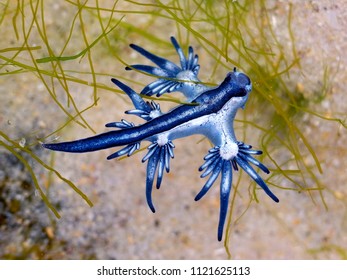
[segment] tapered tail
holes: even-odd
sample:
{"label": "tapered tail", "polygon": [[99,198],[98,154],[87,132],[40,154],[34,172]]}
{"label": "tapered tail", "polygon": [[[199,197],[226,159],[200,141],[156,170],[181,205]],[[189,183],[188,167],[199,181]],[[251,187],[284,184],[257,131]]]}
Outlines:
{"label": "tapered tail", "polygon": [[[124,133],[124,130],[117,131],[112,131],[101,134],[91,137],[83,139],[67,142],[42,144],[43,147],[51,150],[67,152],[74,153],[81,153],[95,151],[117,146],[121,146],[126,145],[137,142],[142,140],[143,138],[138,135],[132,136],[131,133]],[[127,132],[131,129],[127,130]]]}

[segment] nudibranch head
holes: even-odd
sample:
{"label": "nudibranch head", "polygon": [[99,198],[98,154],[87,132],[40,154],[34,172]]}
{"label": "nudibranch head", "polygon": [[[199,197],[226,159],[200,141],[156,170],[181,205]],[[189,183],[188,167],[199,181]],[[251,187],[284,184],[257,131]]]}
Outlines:
{"label": "nudibranch head", "polygon": [[240,108],[244,109],[246,102],[247,102],[249,93],[252,91],[252,84],[250,78],[245,74],[241,72],[238,72],[235,67],[233,72],[229,72],[226,79],[227,80],[230,87],[234,93],[233,96],[236,97],[243,97],[241,98],[233,99],[231,104],[228,105],[232,107],[234,108],[233,119],[235,116],[236,111],[239,107]]}
{"label": "nudibranch head", "polygon": [[234,70],[234,71],[230,73],[230,82],[234,84],[236,86],[240,88],[245,90],[247,93],[245,94],[248,94],[252,89],[252,84],[250,78],[245,74],[241,72],[238,72],[235,67]]}

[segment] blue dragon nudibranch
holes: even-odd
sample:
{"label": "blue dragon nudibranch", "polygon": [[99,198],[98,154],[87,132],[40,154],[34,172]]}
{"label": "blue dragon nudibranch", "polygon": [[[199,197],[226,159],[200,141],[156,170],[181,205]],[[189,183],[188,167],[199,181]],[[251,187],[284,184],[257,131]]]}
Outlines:
{"label": "blue dragon nudibranch", "polygon": [[76,153],[90,152],[120,146],[126,146],[111,155],[106,159],[112,159],[125,155],[129,156],[139,149],[142,141],[149,141],[148,151],[141,162],[147,162],[146,197],[148,205],[152,212],[156,212],[151,197],[153,185],[156,178],[156,188],[159,188],[162,182],[164,171],[170,172],[170,160],[175,157],[173,140],[195,134],[205,135],[215,146],[209,150],[199,171],[203,171],[201,177],[209,177],[200,192],[195,196],[195,202],[202,198],[220,175],[220,210],[218,230],[218,241],[222,240],[224,225],[227,213],[232,182],[233,170],[237,171],[240,166],[276,203],[280,200],[273,194],[264,181],[251,165],[256,166],[264,172],[269,174],[269,169],[252,156],[263,153],[258,150],[253,150],[251,146],[237,140],[234,132],[233,123],[236,114],[239,108],[244,108],[252,88],[249,77],[235,69],[227,75],[223,82],[218,87],[208,87],[199,81],[198,76],[199,68],[198,57],[190,46],[187,57],[175,38],[171,36],[171,41],[179,56],[181,66],[161,57],[155,55],[132,43],[130,47],[151,61],[158,66],[138,65],[126,66],[126,70],[138,70],[159,78],[143,88],[141,94],[149,96],[153,95],[160,96],[165,93],[176,91],[182,92],[191,104],[183,104],[166,113],[162,113],[159,105],[153,101],[149,102],[144,101],[141,96],[129,87],[118,80],[112,78],[112,82],[126,93],[134,105],[135,109],[129,110],[124,113],[135,115],[147,121],[137,126],[123,119],[119,122],[108,123],[105,127],[112,127],[118,129],[87,138],[69,142],[42,144],[45,148],[57,151]]}

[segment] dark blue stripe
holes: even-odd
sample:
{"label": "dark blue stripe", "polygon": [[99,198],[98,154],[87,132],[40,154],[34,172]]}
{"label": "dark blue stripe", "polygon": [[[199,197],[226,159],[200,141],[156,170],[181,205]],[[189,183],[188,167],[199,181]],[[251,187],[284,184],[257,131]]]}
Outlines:
{"label": "dark blue stripe", "polygon": [[121,146],[139,142],[149,137],[169,130],[191,120],[207,115],[218,112],[225,104],[229,100],[233,97],[240,96],[244,96],[246,93],[244,89],[241,89],[233,83],[230,83],[230,73],[218,88],[207,91],[191,102],[199,105],[182,105],[174,109],[170,112],[152,120],[140,126],[127,129],[108,132],[87,138],[69,142],[46,144],[42,145],[46,148],[53,150],[77,153],[87,152],[110,148],[110,147]]}

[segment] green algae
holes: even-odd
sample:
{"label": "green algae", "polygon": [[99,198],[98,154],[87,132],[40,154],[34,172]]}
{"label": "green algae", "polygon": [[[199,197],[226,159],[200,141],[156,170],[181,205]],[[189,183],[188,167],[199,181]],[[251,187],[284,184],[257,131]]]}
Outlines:
{"label": "green algae", "polygon": [[[174,26],[174,32],[180,43],[185,47],[189,45],[200,46],[197,52],[209,57],[210,67],[207,72],[205,65],[201,74],[209,84],[216,84],[226,72],[236,67],[250,76],[254,86],[252,97],[247,106],[245,113],[238,117],[236,124],[239,140],[258,145],[264,152],[263,160],[270,165],[271,175],[265,180],[275,192],[291,191],[304,192],[311,196],[315,204],[312,193],[319,192],[321,203],[327,207],[324,198],[324,191],[327,187],[320,182],[319,175],[322,171],[320,161],[309,140],[303,131],[300,122],[305,115],[316,117],[328,122],[335,122],[346,129],[346,120],[338,116],[327,116],[311,109],[312,103],[321,103],[330,89],[330,73],[328,67],[324,72],[321,88],[311,95],[316,99],[309,98],[305,88],[300,90],[294,80],[301,72],[300,58],[296,50],[295,35],[292,24],[293,9],[290,3],[284,20],[286,29],[281,31],[281,39],[271,17],[272,7],[266,0],[225,1],[179,1],[127,1],[126,9],[116,0],[110,6],[101,1],[64,1],[66,8],[74,11],[59,44],[48,34],[50,29],[46,16],[47,5],[42,1],[10,1],[2,1],[0,8],[0,26],[11,25],[14,30],[10,38],[16,45],[0,49],[0,77],[5,78],[14,75],[32,74],[37,83],[42,84],[50,98],[50,105],[62,111],[66,118],[64,124],[59,124],[39,139],[43,141],[62,131],[73,123],[96,133],[84,116],[98,104],[100,89],[121,96],[123,92],[99,82],[99,77],[106,76],[124,75],[121,73],[100,73],[95,70],[95,53],[104,52],[124,66],[128,65],[122,46],[129,44],[128,36],[136,36],[146,43],[146,48],[153,49],[157,48],[161,55],[174,55],[167,34],[149,32],[159,25]],[[33,184],[49,209],[59,218],[60,214],[50,202],[49,197],[43,188],[31,165],[23,154],[30,157],[35,162],[69,186],[91,206],[92,202],[75,184],[62,176],[54,167],[54,160],[47,164],[29,148],[41,144],[34,140],[24,147],[19,144],[18,139],[12,139],[5,131],[1,131],[0,146],[19,159],[26,168],[32,179]],[[233,217],[234,206],[239,194],[237,189],[246,183],[243,175],[235,181],[225,242],[226,251],[230,257],[230,238],[232,226],[246,211],[239,217]],[[93,100],[82,110],[71,91],[72,85],[78,85],[92,92]],[[248,183],[249,204],[260,201],[257,196],[258,190],[255,184]],[[91,34],[88,30],[88,23],[91,18],[99,27],[99,34]],[[127,20],[127,15],[135,15],[142,18],[140,25]],[[168,96],[159,100],[175,103],[183,103],[179,99]],[[82,61],[88,70],[80,68]],[[283,181],[289,182],[288,186],[281,185]],[[130,78],[119,76],[126,80]],[[78,47],[71,47],[77,43]]]}

